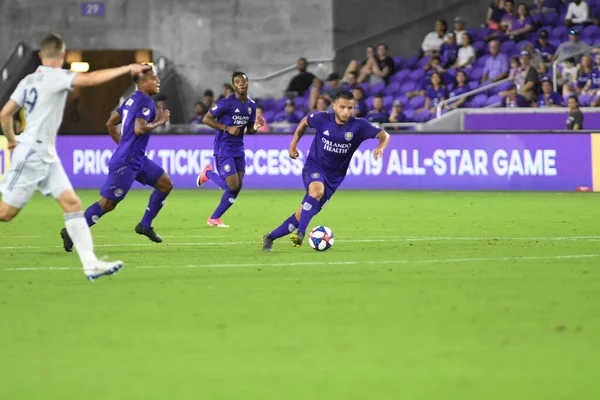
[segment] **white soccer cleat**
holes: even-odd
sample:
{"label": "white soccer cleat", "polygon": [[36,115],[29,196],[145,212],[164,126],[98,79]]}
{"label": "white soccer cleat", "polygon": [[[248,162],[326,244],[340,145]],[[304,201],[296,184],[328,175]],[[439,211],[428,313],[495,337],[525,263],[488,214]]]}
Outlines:
{"label": "white soccer cleat", "polygon": [[87,278],[92,281],[101,277],[111,275],[117,272],[121,269],[123,265],[123,261],[115,261],[109,262],[98,260],[89,268],[84,268],[84,272]]}
{"label": "white soccer cleat", "polygon": [[223,228],[229,228],[229,225],[224,224],[222,220],[219,218],[209,218],[207,221],[207,225],[209,226]]}

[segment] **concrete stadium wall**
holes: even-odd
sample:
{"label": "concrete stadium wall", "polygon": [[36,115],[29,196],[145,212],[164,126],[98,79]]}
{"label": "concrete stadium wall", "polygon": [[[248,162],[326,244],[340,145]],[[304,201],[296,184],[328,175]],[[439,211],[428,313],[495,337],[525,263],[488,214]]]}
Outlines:
{"label": "concrete stadium wall", "polygon": [[334,46],[336,50],[336,70],[342,73],[350,59],[364,60],[364,49],[367,45],[385,42],[390,46],[390,56],[400,55],[407,56],[416,54],[426,34],[433,30],[435,19],[444,18],[448,22],[449,28],[453,29],[453,20],[455,16],[462,16],[467,23],[467,28],[481,25],[485,21],[485,17],[490,1],[474,0],[420,0],[416,1],[402,0],[333,0],[334,40]]}
{"label": "concrete stadium wall", "polygon": [[[157,0],[138,1],[128,0],[104,0],[106,17],[81,17],[80,2],[75,0],[21,0],[17,1],[0,1],[0,54],[7,55],[19,41],[25,41],[36,47],[41,37],[48,32],[60,32],[71,49],[153,49],[155,58],[164,56],[172,60],[185,80],[186,95],[190,108],[204,89],[209,88],[218,91],[233,70],[242,69],[251,76],[263,76],[294,63],[299,55],[315,58],[331,57],[333,47],[332,0]],[[277,81],[256,88],[264,93],[281,94],[291,74]]]}

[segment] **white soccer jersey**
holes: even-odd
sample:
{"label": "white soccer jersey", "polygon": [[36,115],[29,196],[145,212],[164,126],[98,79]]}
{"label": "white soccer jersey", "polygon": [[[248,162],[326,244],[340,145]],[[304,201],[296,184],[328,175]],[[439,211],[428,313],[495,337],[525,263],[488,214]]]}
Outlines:
{"label": "white soccer jersey", "polygon": [[11,97],[17,104],[25,109],[26,129],[17,139],[19,143],[25,143],[38,152],[44,162],[51,163],[59,161],[56,149],[56,138],[58,130],[62,122],[68,91],[72,90],[72,83],[76,74],[68,70],[43,66],[39,66],[35,72],[25,77],[18,85]]}

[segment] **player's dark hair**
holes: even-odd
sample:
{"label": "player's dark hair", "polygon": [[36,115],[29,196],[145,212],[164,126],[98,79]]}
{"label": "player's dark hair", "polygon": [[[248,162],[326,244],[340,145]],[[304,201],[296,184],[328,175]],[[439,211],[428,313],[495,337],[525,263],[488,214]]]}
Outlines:
{"label": "player's dark hair", "polygon": [[234,71],[231,77],[231,79],[232,85],[237,77],[242,77],[247,80],[249,80],[248,79],[247,75],[243,72],[239,71]]}
{"label": "player's dark hair", "polygon": [[334,101],[336,101],[339,99],[349,100],[353,100],[355,99],[353,94],[350,91],[342,90],[336,96]]}
{"label": "player's dark hair", "polygon": [[[139,74],[137,74],[133,76],[133,82],[137,84],[141,78],[140,78]],[[147,73],[153,70],[152,69],[152,68],[147,70],[142,73],[142,77],[145,78]],[[151,66],[151,65],[147,63],[143,63],[140,65],[146,65]]]}
{"label": "player's dark hair", "polygon": [[57,34],[47,34],[42,41],[40,46],[40,50],[43,58],[59,58],[61,52],[65,51],[66,47],[64,42],[61,37]]}

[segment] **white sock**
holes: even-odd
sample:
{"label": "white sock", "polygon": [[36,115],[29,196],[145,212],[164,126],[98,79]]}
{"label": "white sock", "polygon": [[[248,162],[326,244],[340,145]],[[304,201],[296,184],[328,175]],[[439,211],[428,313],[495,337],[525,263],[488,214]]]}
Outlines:
{"label": "white sock", "polygon": [[70,237],[79,256],[84,268],[91,268],[93,263],[98,260],[93,249],[93,241],[90,229],[82,211],[71,213],[64,215],[66,229]]}

